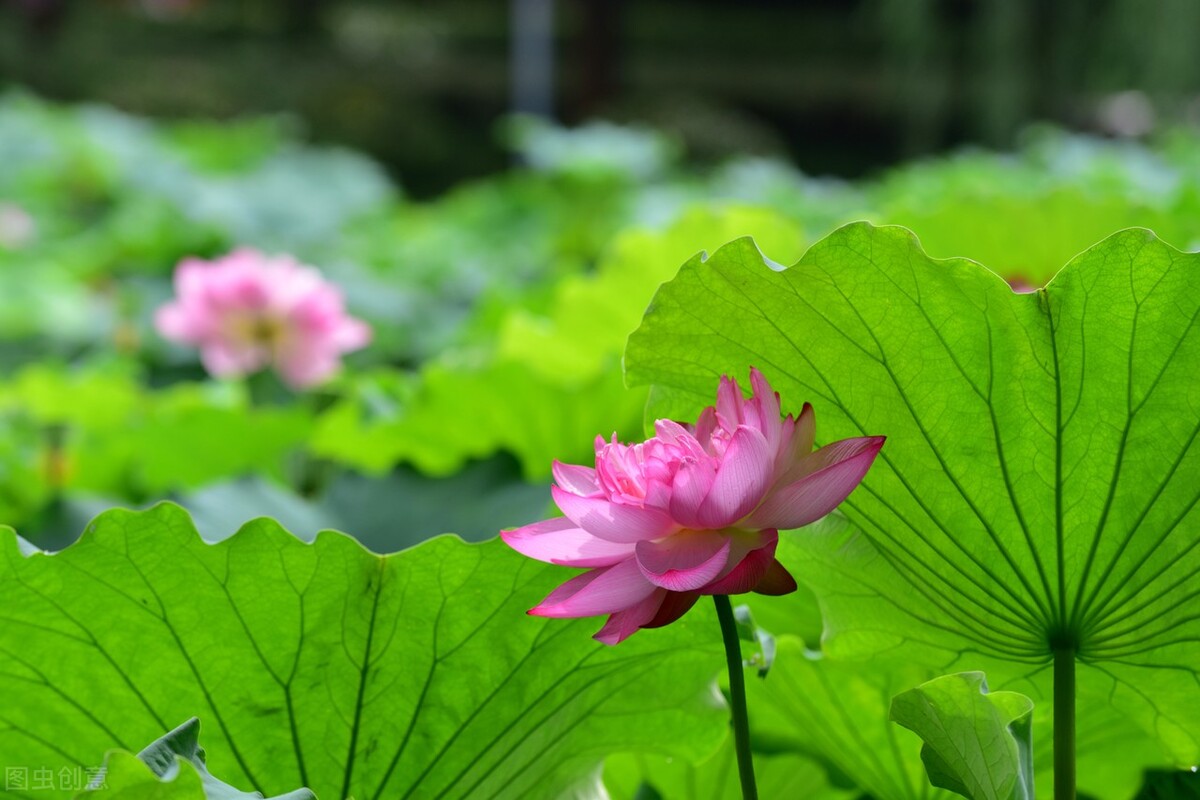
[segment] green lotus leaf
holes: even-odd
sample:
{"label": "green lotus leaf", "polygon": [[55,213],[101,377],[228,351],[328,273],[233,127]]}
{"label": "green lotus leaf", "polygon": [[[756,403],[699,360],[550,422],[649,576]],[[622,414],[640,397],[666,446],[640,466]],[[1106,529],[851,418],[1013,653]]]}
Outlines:
{"label": "green lotus leaf", "polygon": [[208,769],[232,785],[271,796],[305,786],[322,798],[549,798],[593,772],[607,753],[651,747],[681,758],[697,759],[712,751],[725,733],[725,712],[714,701],[710,682],[721,666],[716,621],[703,612],[614,648],[591,641],[595,620],[543,620],[523,614],[563,578],[564,570],[518,556],[496,539],[475,546],[445,535],[391,556],[376,556],[342,533],[323,532],[309,545],[267,519],[255,520],[221,543],[205,544],[182,509],[165,503],[146,512],[111,511],[97,518],[77,543],[57,554],[39,552],[5,529],[0,536],[0,764],[93,768],[108,749],[132,750],[192,715],[204,720]]}
{"label": "green lotus leaf", "polygon": [[[826,621],[825,649],[832,657],[887,652],[944,667],[974,656],[1009,665],[1008,676],[986,667],[998,684],[1040,701],[1049,695],[1049,663],[1055,655],[1076,661],[1079,724],[1110,706],[1129,718],[1182,765],[1200,761],[1200,616],[1193,611],[1200,592],[1200,383],[1194,378],[1200,352],[1200,255],[1181,253],[1144,230],[1121,231],[1078,256],[1042,291],[1016,295],[1000,278],[972,261],[929,259],[909,231],[854,223],[821,240],[788,270],[766,262],[750,240],[732,242],[707,258],[694,258],[662,289],[626,348],[627,379],[634,385],[653,383],[650,417],[689,418],[711,399],[718,377],[760,367],[793,412],[806,400],[815,406],[819,443],[870,433],[889,436],[879,460],[842,509],[863,534],[832,541],[809,536],[806,560],[792,565],[820,596]],[[1029,687],[1010,684],[1024,674]]]}
{"label": "green lotus leaf", "polygon": [[984,674],[980,672],[966,672],[935,678],[892,698],[890,716],[893,721],[917,733],[924,743],[921,753],[931,783],[974,800],[1030,800],[1034,797],[1034,778],[1032,762],[1032,721],[1034,705],[1026,696],[1012,692],[989,692]]}

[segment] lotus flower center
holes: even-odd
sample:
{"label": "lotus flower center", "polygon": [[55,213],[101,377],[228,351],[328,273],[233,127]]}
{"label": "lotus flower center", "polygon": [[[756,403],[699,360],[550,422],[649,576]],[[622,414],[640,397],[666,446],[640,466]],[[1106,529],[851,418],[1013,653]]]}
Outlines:
{"label": "lotus flower center", "polygon": [[287,328],[283,320],[277,317],[259,314],[234,315],[228,322],[228,331],[232,338],[250,345],[258,345],[273,349],[281,343],[286,336]]}

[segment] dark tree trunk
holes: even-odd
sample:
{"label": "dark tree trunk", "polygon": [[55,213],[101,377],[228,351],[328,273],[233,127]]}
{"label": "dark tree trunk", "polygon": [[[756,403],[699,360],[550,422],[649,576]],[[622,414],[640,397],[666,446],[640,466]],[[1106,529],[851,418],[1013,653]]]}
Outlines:
{"label": "dark tree trunk", "polygon": [[579,0],[581,8],[579,37],[580,81],[575,106],[576,115],[581,118],[597,114],[618,94],[620,87],[620,62],[624,0]]}
{"label": "dark tree trunk", "polygon": [[294,38],[315,38],[321,36],[325,31],[325,14],[328,4],[328,0],[286,0],[285,30],[288,36]]}
{"label": "dark tree trunk", "polygon": [[56,36],[66,18],[71,2],[67,0],[14,0],[14,5],[22,12],[33,35],[43,41],[50,40]]}

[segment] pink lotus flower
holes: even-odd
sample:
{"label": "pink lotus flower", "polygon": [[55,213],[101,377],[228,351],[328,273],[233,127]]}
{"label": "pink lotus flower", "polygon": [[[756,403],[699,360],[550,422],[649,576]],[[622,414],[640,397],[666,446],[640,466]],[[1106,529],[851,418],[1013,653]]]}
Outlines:
{"label": "pink lotus flower", "polygon": [[520,553],[545,562],[589,569],[556,589],[528,613],[558,618],[610,615],[594,638],[615,645],[641,628],[661,627],[681,617],[701,595],[723,595],[753,592],[778,596],[796,590],[795,580],[775,557],[779,530],[802,527],[831,512],[859,484],[885,441],[883,437],[851,438],[814,450],[814,412],[807,403],[798,418],[781,418],[780,399],[757,369],[750,369],[753,397],[745,400],[736,381],[722,377],[715,407],[707,407],[693,426],[659,419],[654,438],[632,446],[596,438],[596,468],[554,462],[553,498],[565,516],[502,532],[503,541]]}
{"label": "pink lotus flower", "polygon": [[273,365],[286,383],[296,389],[317,384],[339,369],[341,354],[361,348],[370,341],[370,329],[364,322],[347,316],[340,290],[325,281],[316,269],[301,264],[289,256],[268,257],[251,249],[240,249],[211,262],[192,258],[181,261],[174,275],[177,299],[157,309],[156,328],[166,338],[199,346],[203,364],[210,374],[220,377],[242,376]]}

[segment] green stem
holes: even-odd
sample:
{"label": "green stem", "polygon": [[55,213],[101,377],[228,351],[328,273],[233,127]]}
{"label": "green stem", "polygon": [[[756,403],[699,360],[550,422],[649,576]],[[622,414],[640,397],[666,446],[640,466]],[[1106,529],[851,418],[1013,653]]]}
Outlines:
{"label": "green stem", "polygon": [[755,781],[750,744],[748,716],[745,693],[744,668],[738,632],[729,598],[724,595],[713,595],[723,637],[729,678],[730,700],[733,728],[743,800],[757,800],[758,795]]}
{"label": "green stem", "polygon": [[1054,800],[1076,800],[1075,727],[1075,654],[1073,648],[1055,649],[1053,656],[1054,679],[1053,687],[1054,736],[1053,749],[1054,771]]}

